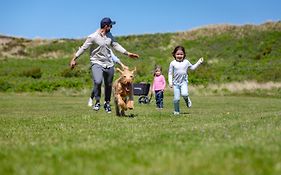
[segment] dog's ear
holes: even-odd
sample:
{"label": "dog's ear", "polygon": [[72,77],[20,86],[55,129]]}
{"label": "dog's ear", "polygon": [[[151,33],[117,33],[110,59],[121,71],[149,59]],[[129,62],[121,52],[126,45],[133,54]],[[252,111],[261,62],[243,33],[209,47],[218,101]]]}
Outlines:
{"label": "dog's ear", "polygon": [[132,72],[133,75],[136,70],[136,68],[135,66],[134,70],[130,71]]}
{"label": "dog's ear", "polygon": [[117,68],[116,69],[119,73],[123,74],[123,71],[121,69]]}

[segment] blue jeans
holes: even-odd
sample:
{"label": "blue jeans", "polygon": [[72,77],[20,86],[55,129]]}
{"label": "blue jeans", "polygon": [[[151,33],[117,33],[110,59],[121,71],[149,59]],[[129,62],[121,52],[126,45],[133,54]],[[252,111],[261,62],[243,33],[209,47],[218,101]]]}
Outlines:
{"label": "blue jeans", "polygon": [[175,85],[173,86],[174,94],[174,111],[176,112],[180,112],[179,107],[180,96],[184,96],[183,97],[186,102],[189,94],[188,91],[188,83],[189,82],[185,81],[183,83],[179,85]]}
{"label": "blue jeans", "polygon": [[162,90],[156,90],[155,93],[156,104],[157,108],[163,108],[163,102],[164,94]]}

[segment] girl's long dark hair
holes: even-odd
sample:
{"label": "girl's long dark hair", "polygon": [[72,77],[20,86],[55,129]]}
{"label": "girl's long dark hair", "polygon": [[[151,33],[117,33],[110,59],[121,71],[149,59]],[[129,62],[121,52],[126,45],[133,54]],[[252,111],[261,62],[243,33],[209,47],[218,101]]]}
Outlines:
{"label": "girl's long dark hair", "polygon": [[184,54],[184,59],[186,56],[185,50],[183,46],[176,46],[173,52],[172,53],[172,54],[175,59],[175,55],[178,50],[182,50]]}

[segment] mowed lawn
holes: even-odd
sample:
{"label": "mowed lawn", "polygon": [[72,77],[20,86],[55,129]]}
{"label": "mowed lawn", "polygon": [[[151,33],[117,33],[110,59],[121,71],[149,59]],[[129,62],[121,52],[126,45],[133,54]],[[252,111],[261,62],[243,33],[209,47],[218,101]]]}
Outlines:
{"label": "mowed lawn", "polygon": [[122,175],[127,174],[171,174],[175,175],[182,174],[208,174],[218,175],[233,174],[258,175],[281,174],[281,99],[265,97],[207,96],[190,96],[193,103],[192,109],[188,109],[181,99],[181,115],[177,116],[172,115],[173,108],[172,103],[172,96],[165,95],[164,109],[160,111],[155,108],[154,100],[150,105],[142,105],[135,103],[135,109],[127,113],[133,117],[116,117],[114,113],[106,114],[103,109],[96,112],[86,106],[88,97],[82,96],[74,97],[58,95],[10,94],[0,93],[0,174],[5,175],[10,174],[25,175],[40,174],[118,174]]}

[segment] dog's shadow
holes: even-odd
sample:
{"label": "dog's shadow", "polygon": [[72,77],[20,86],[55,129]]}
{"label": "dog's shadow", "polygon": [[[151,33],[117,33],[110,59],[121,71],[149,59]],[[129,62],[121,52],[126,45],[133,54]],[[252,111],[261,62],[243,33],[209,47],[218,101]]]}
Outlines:
{"label": "dog's shadow", "polygon": [[190,115],[192,113],[188,112],[181,112],[180,114],[186,115]]}
{"label": "dog's shadow", "polygon": [[121,118],[123,117],[128,118],[134,118],[138,116],[137,114],[124,114],[126,115],[116,116]]}

